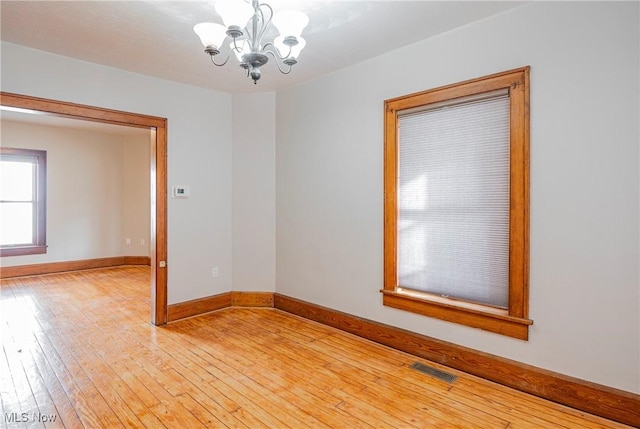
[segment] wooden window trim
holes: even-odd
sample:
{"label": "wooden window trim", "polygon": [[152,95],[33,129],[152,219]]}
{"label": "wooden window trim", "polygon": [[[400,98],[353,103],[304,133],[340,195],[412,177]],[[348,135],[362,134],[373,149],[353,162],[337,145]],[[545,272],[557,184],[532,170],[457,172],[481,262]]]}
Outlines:
{"label": "wooden window trim", "polygon": [[[533,323],[528,317],[529,233],[529,66],[437,88],[392,99],[385,100],[384,125],[384,278],[383,305],[473,327],[524,340],[528,340],[528,327]],[[487,306],[434,296],[427,293],[404,292],[398,283],[397,264],[397,192],[398,158],[398,115],[401,111],[450,100],[489,92],[503,89],[509,90],[510,108],[510,208],[509,261],[509,309],[502,310]]]}
{"label": "wooden window trim", "polygon": [[0,257],[15,256],[31,255],[40,254],[45,254],[47,250],[47,245],[37,246],[5,246],[0,248]]}
{"label": "wooden window trim", "polygon": [[45,254],[47,250],[46,239],[46,159],[47,151],[29,149],[1,147],[0,152],[3,155],[10,155],[36,157],[37,161],[36,209],[36,214],[34,217],[34,225],[33,230],[35,234],[35,242],[28,245],[10,245],[0,246],[0,257]]}

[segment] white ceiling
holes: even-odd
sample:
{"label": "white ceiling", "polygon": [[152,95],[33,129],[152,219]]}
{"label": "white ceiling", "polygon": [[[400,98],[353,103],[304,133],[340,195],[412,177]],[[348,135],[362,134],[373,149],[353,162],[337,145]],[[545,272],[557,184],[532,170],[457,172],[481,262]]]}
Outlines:
{"label": "white ceiling", "polygon": [[214,12],[213,1],[13,1],[1,0],[0,4],[1,40],[125,70],[229,93],[241,93],[278,90],[310,80],[401,47],[523,4],[523,2],[499,1],[359,1],[274,0],[267,1],[275,10],[295,6],[309,14],[310,23],[303,33],[307,45],[290,75],[282,75],[271,62],[262,68],[262,79],[255,85],[234,62],[233,57],[225,67],[213,67],[192,27],[202,21],[222,22]]}

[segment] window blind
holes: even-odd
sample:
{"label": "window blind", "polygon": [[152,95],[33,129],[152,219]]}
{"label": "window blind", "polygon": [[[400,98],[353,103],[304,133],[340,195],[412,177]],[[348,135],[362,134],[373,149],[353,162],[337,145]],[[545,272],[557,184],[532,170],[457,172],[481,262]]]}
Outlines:
{"label": "window blind", "polygon": [[398,219],[398,281],[400,287],[507,308],[509,292],[509,154],[509,98],[507,93],[448,105],[440,105],[436,108],[399,114]]}

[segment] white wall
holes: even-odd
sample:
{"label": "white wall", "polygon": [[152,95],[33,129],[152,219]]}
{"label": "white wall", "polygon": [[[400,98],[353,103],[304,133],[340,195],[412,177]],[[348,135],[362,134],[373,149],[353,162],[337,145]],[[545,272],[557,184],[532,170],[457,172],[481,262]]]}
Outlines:
{"label": "white wall", "polygon": [[[277,204],[277,292],[479,350],[640,394],[639,193],[639,3],[535,2],[421,42],[277,94],[276,182]],[[527,342],[385,307],[379,292],[383,285],[383,103],[385,99],[527,65],[531,65],[531,194],[530,315],[534,322]]]}
{"label": "white wall", "polygon": [[275,163],[275,93],[259,93],[257,94],[237,95],[233,97],[233,127],[232,178],[233,200],[232,223],[233,250],[232,254],[233,268],[233,289],[240,291],[275,291]]}
{"label": "white wall", "polygon": [[[175,303],[228,291],[231,287],[231,101],[230,95],[149,77],[2,42],[1,85],[3,91],[163,117],[168,118],[168,185],[187,185],[191,187],[191,198],[183,200],[168,199],[168,303]],[[215,282],[211,275],[211,266],[219,266],[221,275]]]}
{"label": "white wall", "polygon": [[[121,193],[122,199],[122,229],[121,233],[122,255],[127,256],[150,256],[150,218],[151,214],[150,207],[150,152],[151,136],[149,132],[148,135],[134,135],[124,137],[123,146],[123,157]],[[126,244],[129,238],[130,243]]]}

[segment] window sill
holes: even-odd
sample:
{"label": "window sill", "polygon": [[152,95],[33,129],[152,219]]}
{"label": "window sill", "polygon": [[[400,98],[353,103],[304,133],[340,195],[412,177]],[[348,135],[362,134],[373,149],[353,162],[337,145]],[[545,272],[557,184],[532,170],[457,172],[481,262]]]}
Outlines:
{"label": "window sill", "polygon": [[528,327],[533,324],[533,320],[509,316],[506,311],[487,306],[459,302],[442,298],[436,298],[432,299],[426,295],[419,297],[413,294],[403,293],[395,291],[381,290],[383,294],[383,305],[456,323],[523,340],[528,340]]}
{"label": "window sill", "polygon": [[0,248],[0,257],[15,256],[29,255],[40,254],[45,254],[47,250],[47,246],[38,245],[36,246],[20,246],[8,247]]}

